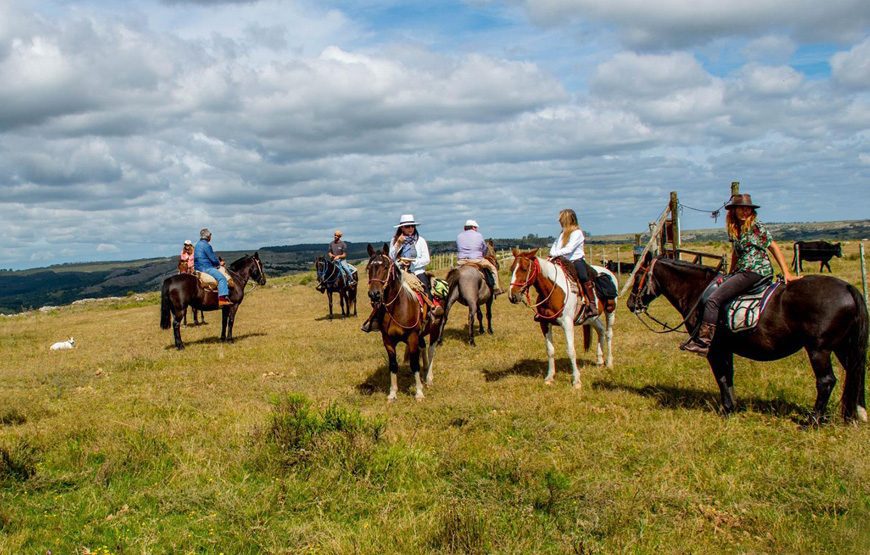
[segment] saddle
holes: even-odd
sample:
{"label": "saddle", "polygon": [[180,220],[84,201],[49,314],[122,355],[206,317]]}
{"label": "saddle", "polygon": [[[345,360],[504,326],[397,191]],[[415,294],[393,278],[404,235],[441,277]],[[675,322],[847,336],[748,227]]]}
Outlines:
{"label": "saddle", "polygon": [[[217,291],[217,280],[207,273],[196,271],[195,273],[200,285],[204,290],[211,291]],[[229,288],[233,288],[235,286],[235,282],[225,267],[221,266],[218,270],[227,278]]]}
{"label": "saddle", "polygon": [[[764,279],[747,291],[731,300],[724,308],[720,319],[724,319],[725,326],[733,333],[751,330],[757,326],[762,314],[774,292],[783,282],[779,280],[775,281]],[[721,283],[721,277],[711,282],[702,294],[699,309],[703,307],[709,297]]]}

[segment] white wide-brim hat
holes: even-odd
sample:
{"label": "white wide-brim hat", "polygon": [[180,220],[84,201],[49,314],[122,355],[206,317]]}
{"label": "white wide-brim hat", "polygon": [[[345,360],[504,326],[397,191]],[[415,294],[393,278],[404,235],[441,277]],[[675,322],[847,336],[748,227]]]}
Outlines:
{"label": "white wide-brim hat", "polygon": [[469,219],[464,223],[465,227],[479,227],[478,223],[474,220],[473,219]]}
{"label": "white wide-brim hat", "polygon": [[191,245],[193,244],[191,240],[185,240],[184,243],[184,245]]}
{"label": "white wide-brim hat", "polygon": [[400,219],[399,224],[393,227],[397,228],[401,227],[405,225],[412,225],[417,226],[422,225],[415,220],[413,214],[403,214]]}

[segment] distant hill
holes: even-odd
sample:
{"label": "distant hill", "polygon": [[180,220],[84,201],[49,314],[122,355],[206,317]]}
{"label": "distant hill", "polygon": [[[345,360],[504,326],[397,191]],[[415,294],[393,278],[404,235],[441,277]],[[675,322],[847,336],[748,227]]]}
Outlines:
{"label": "distant hill", "polygon": [[[157,290],[164,279],[176,272],[178,256],[127,261],[95,262],[56,265],[19,271],[0,271],[0,313],[12,313],[49,305],[65,305],[84,298],[117,296]],[[870,220],[800,223],[772,223],[767,225],[780,243],[811,239],[852,240],[870,238]],[[259,251],[267,275],[276,276],[311,270],[316,257],[325,253],[326,243],[261,247]],[[520,238],[494,238],[497,250],[503,250],[515,246],[526,248],[549,246],[555,238],[529,235]],[[681,231],[683,242],[725,241],[725,231],[721,228]],[[590,234],[587,239],[590,244],[634,243],[635,234],[599,235]],[[348,243],[349,259],[354,262],[367,258],[366,247],[368,243]],[[456,247],[454,241],[429,241],[430,251],[434,254],[453,252]],[[253,251],[219,251],[219,255],[229,262]]]}

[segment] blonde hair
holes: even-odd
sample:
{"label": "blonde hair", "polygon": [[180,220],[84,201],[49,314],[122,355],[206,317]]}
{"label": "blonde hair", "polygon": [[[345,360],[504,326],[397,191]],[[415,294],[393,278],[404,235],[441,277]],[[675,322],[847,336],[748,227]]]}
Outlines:
{"label": "blonde hair", "polygon": [[749,217],[741,221],[737,215],[737,209],[729,209],[726,214],[726,229],[730,239],[736,239],[744,233],[747,233],[751,231],[756,222],[757,214],[756,210],[753,208]]}
{"label": "blonde hair", "polygon": [[571,233],[579,229],[579,225],[575,211],[571,209],[562,209],[559,214],[559,222],[562,228],[562,246],[564,247],[568,243]]}

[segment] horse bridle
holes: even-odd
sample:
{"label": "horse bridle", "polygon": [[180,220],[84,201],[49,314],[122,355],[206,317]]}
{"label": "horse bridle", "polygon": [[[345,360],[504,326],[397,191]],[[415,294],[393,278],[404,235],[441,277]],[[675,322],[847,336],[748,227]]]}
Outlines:
{"label": "horse bridle", "polygon": [[[533,305],[531,301],[530,289],[541,273],[541,268],[537,257],[533,257],[531,264],[532,270],[527,274],[527,278],[520,289],[518,294],[522,295],[525,294],[526,303],[535,313],[539,318],[558,318],[564,310],[565,304],[559,309],[555,316],[545,316],[540,313],[537,308],[548,302],[558,286],[556,282],[553,283],[553,287],[550,292],[543,300]],[[511,287],[520,284],[516,282],[511,282]]]}
{"label": "horse bridle", "polygon": [[339,272],[336,262],[331,261],[321,258],[320,260],[325,264],[332,263],[332,271],[329,275],[325,276],[321,283],[328,284],[332,281],[333,277]]}
{"label": "horse bridle", "polygon": [[[372,283],[381,283],[385,291],[388,284],[397,279],[396,272],[396,263],[386,255],[382,253],[376,257],[384,259],[389,266],[388,273],[386,279],[373,278],[369,278],[369,290],[371,288]],[[419,326],[421,319],[421,311],[417,310],[417,319],[414,324],[410,326],[402,325],[391,313],[391,317],[398,326],[404,329],[413,329]],[[378,306],[383,306],[385,310],[396,302],[402,292],[402,286],[400,283],[395,295],[390,301],[378,303]],[[378,260],[378,263],[383,263],[382,261]],[[370,260],[369,265],[373,264]]]}
{"label": "horse bridle", "polygon": [[[694,313],[701,301],[703,296],[699,296],[698,299],[680,323],[675,326],[670,325],[657,319],[648,312],[648,305],[643,304],[642,298],[649,295],[658,296],[655,287],[653,269],[659,258],[657,257],[652,259],[650,263],[643,272],[637,291],[632,291],[632,295],[635,296],[635,307],[639,307],[639,310],[632,311],[638,319],[648,330],[658,334],[663,334],[675,332],[681,333],[692,334],[688,331],[681,328],[687,322],[690,316]],[[662,326],[662,330],[656,330],[651,327],[641,318],[641,314],[645,315],[649,319]]]}

